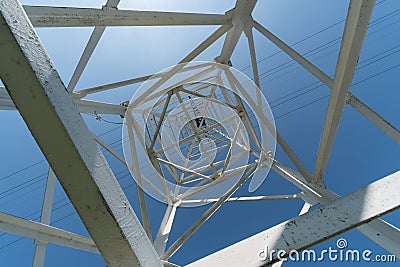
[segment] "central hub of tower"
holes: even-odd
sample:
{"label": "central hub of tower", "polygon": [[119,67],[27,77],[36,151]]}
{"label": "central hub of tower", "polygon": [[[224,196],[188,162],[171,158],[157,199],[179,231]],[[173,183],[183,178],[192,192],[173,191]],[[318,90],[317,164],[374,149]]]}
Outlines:
{"label": "central hub of tower", "polygon": [[148,193],[165,202],[181,200],[184,205],[188,200],[196,199],[219,198],[238,183],[242,184],[251,179],[249,186],[250,191],[254,191],[263,181],[269,169],[268,160],[275,149],[274,134],[274,122],[268,104],[260,91],[248,77],[234,69],[227,66],[214,63],[197,62],[173,67],[158,74],[158,78],[150,79],[139,89],[132,99],[125,117],[124,138],[124,153],[132,173],[136,180]]}

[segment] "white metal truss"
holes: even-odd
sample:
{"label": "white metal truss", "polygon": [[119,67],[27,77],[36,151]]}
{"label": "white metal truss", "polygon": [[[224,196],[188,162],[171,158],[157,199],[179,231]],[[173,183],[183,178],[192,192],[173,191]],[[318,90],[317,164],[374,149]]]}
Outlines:
{"label": "white metal truss", "polygon": [[[92,239],[86,237],[71,233],[46,225],[47,224],[38,223],[20,218],[4,213],[0,213],[0,230],[6,232],[14,234],[36,239],[41,242],[51,243],[86,251],[98,253],[97,247],[96,246]],[[35,264],[40,264],[40,262],[35,262]],[[41,258],[41,255],[36,256]]]}
{"label": "white metal truss", "polygon": [[[18,109],[31,131],[64,188],[69,194],[70,199],[79,214],[106,261],[112,266],[161,266],[156,253],[114,176],[72,101],[32,27],[25,15],[21,5],[16,1],[0,2],[2,48],[0,52],[1,58],[1,77],[9,93]],[[24,86],[29,83],[29,90]],[[45,66],[40,62],[46,62]],[[47,131],[41,131],[45,127]]]}
{"label": "white metal truss", "polygon": [[[300,251],[354,228],[400,259],[400,230],[379,217],[400,208],[400,173],[396,172],[342,198],[325,187],[323,180],[325,171],[345,104],[349,104],[395,142],[400,145],[400,131],[349,91],[375,2],[374,0],[350,0],[339,56],[333,79],[251,17],[257,0],[237,0],[234,8],[223,14],[210,14],[129,10],[118,10],[119,0],[108,0],[101,9],[42,6],[21,6],[17,0],[0,0],[0,76],[5,86],[0,88],[0,110],[18,109],[50,165],[40,223],[0,213],[0,230],[36,240],[33,266],[44,266],[47,242],[100,254],[110,266],[178,266],[167,261],[225,202],[283,200],[301,199],[305,202],[300,215],[192,263],[188,266],[258,266],[270,264],[277,266],[282,264],[276,256],[265,260],[258,259],[256,254],[266,246],[270,249],[287,251],[281,257],[288,257],[290,249]],[[193,147],[196,141],[206,150],[198,137],[217,128],[201,115],[205,108],[195,109],[201,102],[203,87],[192,89],[175,84],[164,99],[158,102],[151,113],[155,123],[149,123],[149,134],[146,138],[151,163],[161,175],[159,189],[141,172],[138,157],[132,152],[132,165],[101,140],[91,133],[79,114],[111,114],[125,117],[129,103],[115,104],[82,99],[92,94],[146,81],[155,81],[145,97],[161,97],[151,93],[178,73],[193,71],[201,66],[183,64],[164,72],[74,91],[107,26],[186,26],[191,25],[219,25],[217,29],[178,63],[189,63],[226,33],[221,53],[214,59],[219,63],[231,65],[231,57],[243,33],[247,38],[255,85],[260,85],[253,31],[254,28],[331,90],[314,172],[310,173],[277,130],[276,140],[298,171],[293,170],[269,157],[272,170],[299,189],[297,194],[232,197],[233,193],[248,180],[257,169],[256,161],[243,167],[244,174],[229,190],[219,197],[195,197],[204,189],[193,189],[179,195],[178,185],[185,183],[207,184],[205,188],[213,186],[213,181],[227,170],[227,160],[216,162],[204,157],[207,166],[189,168],[187,164],[177,164],[164,157],[157,146],[161,138],[159,134],[171,101],[182,104],[181,113],[195,118],[182,128],[188,133],[179,143],[182,147],[187,142],[188,157],[196,156]],[[61,81],[32,26],[37,27],[95,27],[67,87]],[[92,238],[88,238],[49,226],[56,177],[60,182]],[[137,217],[99,149],[96,142],[130,169],[135,175],[142,222]],[[211,207],[171,245],[166,246],[179,206],[213,203]],[[221,91],[223,99],[213,98],[216,88],[211,89],[208,98],[215,102],[220,101],[242,113],[244,125],[249,133],[259,162],[262,158],[261,143],[241,100]],[[164,198],[167,206],[153,244],[144,190],[147,186]],[[136,151],[138,144],[132,143],[136,122],[128,116],[130,146]],[[246,91],[230,72],[225,71],[228,83],[239,91]],[[239,125],[234,135],[227,140],[245,147],[247,142],[236,142],[243,134]],[[165,172],[177,182],[173,191],[166,184]],[[227,159],[236,160],[243,156],[228,149]],[[260,130],[263,134],[274,129],[268,121]],[[257,95],[252,102],[262,108],[261,96]],[[224,133],[219,132],[221,145],[218,149],[224,149]],[[198,74],[198,79],[211,72],[211,67]],[[322,206],[309,212],[310,207],[318,204]],[[168,123],[178,123],[170,119]]]}
{"label": "white metal truss", "polygon": [[[398,192],[400,188],[399,178],[400,172],[396,172],[359,190],[296,218],[286,221],[271,228],[213,254],[188,265],[189,266],[256,266],[272,264],[278,261],[278,253],[274,253],[272,257],[265,260],[260,260],[257,254],[266,247],[271,251],[277,252],[281,250],[286,252],[279,255],[281,259],[289,257],[289,252],[293,250],[301,251],[332,237],[368,222],[372,219],[377,218],[400,207],[400,198]],[[353,205],[348,205],[350,201]]]}
{"label": "white metal truss", "polygon": [[[329,88],[332,89],[333,83],[333,79],[297,52],[274,35],[261,25],[254,20],[254,28],[256,29],[289,56],[307,70],[319,80],[323,83]],[[347,103],[357,110],[386,134],[390,137],[397,143],[399,143],[400,134],[399,130],[389,123],[381,116],[370,108],[350,92],[349,91],[347,96],[349,100]]]}

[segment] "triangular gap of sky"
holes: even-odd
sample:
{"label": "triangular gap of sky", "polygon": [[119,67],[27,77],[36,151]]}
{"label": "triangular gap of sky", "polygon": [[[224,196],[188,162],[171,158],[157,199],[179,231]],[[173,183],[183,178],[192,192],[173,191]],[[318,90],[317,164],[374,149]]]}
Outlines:
{"label": "triangular gap of sky", "polygon": [[[282,52],[274,55],[279,50],[259,33],[253,29],[262,89],[272,107],[278,129],[308,169],[313,171],[327,105],[329,90]],[[117,27],[107,28],[77,86],[80,89],[150,74],[175,64],[215,30],[217,26],[198,26],[194,27],[127,28]],[[252,16],[268,29],[305,56],[329,75],[333,77],[342,34],[349,1],[315,1],[268,0],[258,2]],[[374,11],[351,89],[353,93],[394,125],[400,127],[398,116],[400,112],[398,82],[400,51],[400,2],[393,0],[378,0]],[[400,149],[395,143],[355,110],[346,105],[326,172],[325,181],[329,189],[341,195],[345,195],[399,169]],[[37,221],[40,212],[48,166],[22,119],[17,111],[0,111],[0,119],[3,124],[0,141],[0,203],[1,211]],[[301,210],[301,200],[236,203],[227,203],[204,224],[170,260],[182,265],[202,257],[296,215]],[[67,85],[93,28],[44,28],[36,30],[63,80]],[[215,13],[221,14],[235,6],[233,1],[122,1],[119,8],[128,9]],[[0,252],[1,266],[30,266],[32,261],[34,245],[32,240],[6,234],[0,234]],[[106,266],[101,256],[49,244],[46,256],[46,266]],[[52,220],[53,226],[84,235],[88,235],[61,187],[57,183]],[[118,125],[96,120],[93,116],[83,115],[93,133],[99,134],[110,131],[100,138],[122,155],[121,131]],[[209,206],[195,208],[179,208],[168,245],[172,244]],[[114,158],[105,152],[106,157],[140,218],[134,182],[128,171]],[[294,187],[271,171],[265,182],[253,195],[297,193]],[[362,250],[369,249],[375,254],[388,254],[355,229],[340,236],[347,239],[349,247]],[[233,66],[252,78],[246,38],[243,34],[232,57]],[[133,85],[87,97],[94,100],[116,103],[128,100],[139,85]],[[152,232],[154,236],[166,206],[147,196]],[[27,1],[22,4],[92,7],[102,7],[103,1]],[[220,52],[223,42],[223,37],[196,59],[212,61]],[[294,167],[279,146],[275,157],[288,166]],[[383,216],[392,224],[399,226],[399,211]],[[317,251],[336,246],[337,237],[315,247]],[[310,262],[286,262],[284,266],[311,266],[321,264]],[[249,195],[247,182],[235,195]],[[108,121],[121,122],[119,116],[104,116]],[[363,262],[347,262],[351,266],[364,266]],[[327,261],[323,265],[336,266],[341,264]]]}

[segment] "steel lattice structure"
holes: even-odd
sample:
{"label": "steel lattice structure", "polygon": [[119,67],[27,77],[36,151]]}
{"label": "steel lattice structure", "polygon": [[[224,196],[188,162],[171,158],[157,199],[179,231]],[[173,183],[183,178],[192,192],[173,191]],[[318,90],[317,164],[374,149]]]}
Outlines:
{"label": "steel lattice structure", "polygon": [[[119,0],[109,0],[102,9],[23,6],[16,0],[0,0],[0,76],[6,87],[0,89],[0,104],[2,109],[18,109],[50,165],[40,223],[0,213],[0,230],[6,232],[34,239],[36,244],[33,266],[43,266],[47,242],[91,252],[100,253],[109,266],[175,266],[169,259],[184,243],[224,202],[287,199],[302,199],[305,203],[300,215],[190,264],[188,266],[253,266],[281,264],[276,256],[262,261],[253,255],[267,243],[270,249],[295,250],[301,251],[351,229],[355,229],[400,259],[399,230],[379,217],[400,208],[400,172],[396,172],[342,198],[325,187],[323,179],[342,113],[346,104],[355,109],[396,143],[400,144],[400,131],[349,91],[375,2],[371,0],[351,0],[349,7],[333,79],[251,17],[257,0],[238,0],[234,8],[223,14],[207,14],[126,10],[117,10]],[[253,36],[253,29],[259,32],[331,90],[314,170],[310,173],[277,130],[273,135],[279,145],[298,170],[292,169],[277,161],[269,151],[263,149],[259,142],[260,133],[251,132],[254,128],[241,98],[226,92],[223,86],[217,87],[206,84],[174,86],[147,112],[153,115],[146,120],[145,147],[152,165],[162,177],[167,171],[176,184],[202,182],[212,184],[229,171],[228,159],[240,158],[230,142],[236,143],[238,147],[255,154],[255,160],[244,169],[246,173],[220,197],[186,198],[168,193],[168,188],[160,194],[165,196],[167,207],[156,237],[151,236],[149,219],[145,198],[139,165],[135,156],[131,157],[132,164],[122,158],[98,137],[91,133],[80,114],[113,114],[126,117],[127,110],[137,108],[132,103],[116,104],[93,101],[84,99],[88,95],[146,81],[155,81],[155,89],[177,73],[169,71],[78,91],[74,89],[102,35],[107,26],[168,26],[172,25],[220,25],[218,29],[179,62],[185,66],[226,33],[221,53],[214,60],[229,69],[231,56],[243,32],[247,37],[255,85],[260,86]],[[68,85],[64,86],[33,27],[61,27],[95,26],[90,39]],[[232,197],[233,193],[249,178],[262,162],[300,190],[298,194],[270,196]],[[56,178],[60,182],[90,234],[88,238],[49,226]],[[103,147],[132,170],[136,179],[142,222],[138,219],[98,146]],[[177,207],[184,205],[195,205],[201,203],[215,203],[168,248],[167,243]],[[161,147],[176,149],[177,145],[189,157],[212,151],[226,151],[226,159],[218,163],[209,161],[206,165],[190,169],[174,163],[166,153],[159,151]],[[219,102],[232,107],[239,120],[232,119],[233,136],[218,121],[211,119],[213,115],[231,116],[222,110],[213,114],[207,112],[207,107]],[[169,146],[160,141],[162,124],[178,124],[179,140]],[[134,134],[128,130],[136,128],[134,121],[127,115],[127,136]],[[178,116],[186,113],[188,120],[180,122]],[[250,132],[250,141],[243,138],[245,129]],[[218,145],[208,148],[210,142],[219,139]],[[223,98],[213,97],[218,89]],[[311,207],[319,204],[320,208],[307,212]],[[235,79],[227,75],[229,82],[235,84]],[[260,104],[260,115],[264,111]]]}

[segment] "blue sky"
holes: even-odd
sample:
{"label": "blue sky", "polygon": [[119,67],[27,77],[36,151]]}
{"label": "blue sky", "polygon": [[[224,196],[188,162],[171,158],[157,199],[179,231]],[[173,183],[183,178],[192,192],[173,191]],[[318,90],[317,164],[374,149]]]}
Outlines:
{"label": "blue sky", "polygon": [[[308,169],[313,171],[327,104],[329,90],[298,65],[293,62],[260,34],[254,30],[254,36],[261,82],[261,89],[272,107],[277,128]],[[205,38],[215,30],[217,26],[196,26],[192,27],[126,28],[120,27],[108,28],[103,36],[77,86],[77,90],[150,74],[175,64]],[[328,74],[333,77],[342,33],[349,1],[315,1],[270,0],[258,2],[252,16],[268,29],[296,49]],[[359,98],[399,129],[400,108],[399,74],[400,68],[400,2],[396,0],[377,1],[366,38],[351,91]],[[399,169],[400,147],[351,107],[345,106],[324,180],[328,188],[341,195],[347,194]],[[17,111],[0,111],[2,126],[0,134],[0,211],[38,221],[48,165]],[[294,200],[239,203],[227,203],[204,224],[170,260],[179,264],[186,264],[292,217],[300,211],[303,202]],[[91,32],[91,28],[55,28],[51,29],[36,29],[63,80],[67,85]],[[223,13],[234,6],[234,1],[122,1],[119,8],[195,12]],[[0,252],[1,266],[31,266],[34,245],[32,240],[0,234]],[[46,257],[46,266],[105,266],[101,256],[49,244]],[[88,235],[61,187],[57,184],[52,225],[79,234]],[[113,144],[114,149],[122,155],[121,130],[118,125],[96,121],[93,116],[83,115],[90,128],[97,134],[108,132],[100,137],[107,143]],[[179,208],[173,227],[169,244],[178,238],[209,206],[193,208]],[[137,214],[139,213],[135,188],[132,178],[122,164],[106,153],[106,157],[120,182]],[[296,188],[271,171],[265,182],[253,195],[297,193]],[[246,37],[242,36],[232,57],[233,66],[252,78]],[[130,99],[137,86],[128,86],[116,90],[92,95],[89,99],[117,103]],[[388,254],[354,229],[344,235],[352,249],[370,249],[376,254]],[[147,196],[152,231],[155,236],[166,206]],[[223,41],[222,37],[195,60],[213,60],[220,52]],[[101,7],[104,1],[58,1],[57,5]],[[383,217],[390,223],[399,226],[400,213],[397,211]],[[278,146],[275,158],[289,166],[293,165]],[[316,251],[335,246],[336,238],[315,247]],[[52,5],[54,1],[21,1],[26,4]],[[285,266],[311,266],[319,263],[286,263]],[[235,195],[249,195],[246,184]],[[103,116],[110,121],[121,122],[118,116]],[[340,264],[327,261],[326,266],[340,266]],[[347,263],[352,266],[364,266],[364,263]]]}

